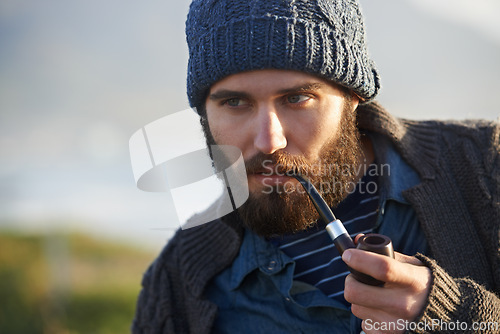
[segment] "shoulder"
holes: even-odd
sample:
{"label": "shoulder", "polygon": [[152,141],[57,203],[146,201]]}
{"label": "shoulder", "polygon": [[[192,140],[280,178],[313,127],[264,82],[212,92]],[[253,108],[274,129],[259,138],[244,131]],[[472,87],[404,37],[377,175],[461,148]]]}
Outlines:
{"label": "shoulder", "polygon": [[[500,183],[500,125],[499,121],[477,120],[449,121],[411,121],[401,120],[407,126],[409,137],[413,139],[410,145],[416,150],[425,151],[427,147],[434,147],[433,156],[435,170],[446,169],[465,178],[469,178],[474,175],[481,178],[488,183],[488,188],[497,188]],[[417,134],[432,133],[432,144]]]}
{"label": "shoulder", "polygon": [[[446,175],[464,192],[464,197],[476,202],[482,198],[482,203],[488,203],[498,210],[500,206],[500,125],[498,121],[476,120],[465,120],[463,121],[432,121],[414,122],[412,126],[423,128],[434,129],[436,146],[435,157],[433,165],[434,169],[432,175]],[[426,145],[425,141],[419,143]]]}
{"label": "shoulder", "polygon": [[[470,141],[480,146],[487,145],[492,148],[498,150],[500,143],[500,117],[497,121],[479,120],[445,121],[437,120],[426,120],[418,121],[400,118],[394,116],[383,108],[379,103],[374,102],[358,106],[358,124],[360,128],[381,133],[396,142],[403,142],[409,143],[427,141],[431,143],[445,138],[456,139],[456,143],[466,141]],[[436,144],[445,144],[439,142]]]}
{"label": "shoulder", "polygon": [[[168,242],[155,261],[151,266],[162,267],[169,267],[172,265],[176,266],[179,270],[188,271],[197,263],[213,262],[215,266],[220,263],[224,262],[227,255],[239,249],[242,232],[239,227],[232,224],[229,217],[224,217],[198,226],[186,229],[178,229],[175,234]],[[187,272],[182,273],[187,275]]]}
{"label": "shoulder", "polygon": [[179,288],[187,290],[196,295],[201,294],[208,281],[221,271],[231,264],[238,253],[242,240],[243,228],[234,223],[234,213],[208,223],[187,229],[179,229],[169,241],[145,274],[143,283],[157,285],[157,276],[166,278]]}
{"label": "shoulder", "polygon": [[477,168],[483,169],[486,174],[500,174],[500,122],[496,121],[480,120],[464,120],[462,121],[432,121],[410,122],[410,126],[417,126],[421,128],[435,129],[435,140],[438,147],[438,156],[441,160],[448,159],[450,163],[466,163]]}
{"label": "shoulder", "polygon": [[430,120],[426,121],[418,121],[399,118],[395,117],[384,109],[380,104],[374,102],[359,106],[357,118],[360,129],[381,134],[391,141],[396,147],[401,156],[414,168],[423,179],[432,179],[444,169],[466,171],[472,171],[484,175],[491,180],[493,185],[500,183],[500,128],[499,121],[475,120],[453,121]]}
{"label": "shoulder", "polygon": [[[492,149],[498,151],[500,148],[500,122],[496,121],[480,120],[464,120],[462,121],[435,121],[427,122],[430,126],[434,126],[439,128],[443,139],[453,139],[455,143],[469,142],[471,144],[476,146],[481,149]],[[454,144],[452,142],[447,144]]]}
{"label": "shoulder", "polygon": [[[167,323],[167,317],[175,322],[184,319],[184,314],[181,310],[190,310],[197,302],[201,302],[204,289],[209,281],[218,273],[231,264],[239,249],[241,238],[237,228],[223,221],[223,218],[212,222],[185,230],[179,229],[169,241],[161,252],[145,273],[142,282],[142,288],[137,303],[136,316],[134,320],[134,328],[151,327],[153,322]],[[163,309],[161,315],[156,312],[159,308]]]}

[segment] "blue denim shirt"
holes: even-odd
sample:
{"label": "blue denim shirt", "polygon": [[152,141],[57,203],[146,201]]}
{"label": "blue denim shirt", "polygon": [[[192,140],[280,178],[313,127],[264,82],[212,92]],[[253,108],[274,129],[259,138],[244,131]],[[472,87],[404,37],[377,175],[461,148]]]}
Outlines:
{"label": "blue denim shirt", "polygon": [[[220,333],[361,333],[361,320],[354,317],[348,308],[323,294],[318,288],[302,282],[293,280],[294,261],[269,242],[246,229],[239,254],[232,265],[216,276],[207,289],[207,297],[218,306],[218,312],[212,332]],[[401,192],[418,184],[420,179],[415,172],[398,154],[390,141],[379,135],[371,134],[377,160],[386,167],[380,168],[379,182],[380,190],[380,210],[377,219],[377,232],[389,236],[392,240],[396,251],[410,255],[427,252],[427,244],[414,210],[404,198]]]}

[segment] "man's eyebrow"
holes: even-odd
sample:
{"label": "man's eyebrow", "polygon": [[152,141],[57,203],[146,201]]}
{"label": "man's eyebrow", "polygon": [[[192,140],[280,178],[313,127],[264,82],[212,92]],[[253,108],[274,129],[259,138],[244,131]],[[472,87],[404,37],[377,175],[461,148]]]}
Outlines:
{"label": "man's eyebrow", "polygon": [[313,82],[313,83],[302,84],[297,86],[292,87],[281,90],[277,93],[281,94],[294,93],[312,91],[316,91],[324,87],[326,85],[325,84],[317,82]]}
{"label": "man's eyebrow", "polygon": [[[297,86],[286,88],[278,91],[277,93],[281,95],[283,94],[294,93],[309,91],[315,91],[323,88],[326,84],[315,82],[313,83],[301,84]],[[240,98],[249,98],[250,96],[249,94],[241,91],[237,91],[222,89],[224,90],[219,90],[209,95],[208,97],[211,101],[237,97]]]}
{"label": "man's eyebrow", "polygon": [[236,97],[241,98],[248,98],[249,96],[246,92],[228,90],[222,89],[224,90],[219,90],[209,95],[208,98],[211,100],[218,100],[232,98]]}

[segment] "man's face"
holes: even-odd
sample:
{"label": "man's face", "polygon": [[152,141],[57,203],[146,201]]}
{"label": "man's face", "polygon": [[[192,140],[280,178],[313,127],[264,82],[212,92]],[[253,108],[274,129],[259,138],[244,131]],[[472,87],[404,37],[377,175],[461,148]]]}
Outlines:
{"label": "man's face", "polygon": [[[353,179],[352,172],[359,159],[359,140],[355,123],[354,110],[357,106],[357,99],[347,97],[344,90],[322,79],[302,72],[279,70],[262,70],[232,75],[214,84],[211,88],[206,101],[206,112],[209,129],[216,144],[237,146],[242,152],[247,168],[250,199],[240,210],[244,222],[259,234],[270,235],[294,232],[305,228],[317,218],[317,214],[295,178],[282,174],[291,168],[308,175],[317,187],[322,181],[331,182],[329,190],[320,189],[330,205],[337,205],[345,196],[345,189],[333,190],[334,182],[346,182]],[[339,167],[350,169],[346,172],[339,172]]]}

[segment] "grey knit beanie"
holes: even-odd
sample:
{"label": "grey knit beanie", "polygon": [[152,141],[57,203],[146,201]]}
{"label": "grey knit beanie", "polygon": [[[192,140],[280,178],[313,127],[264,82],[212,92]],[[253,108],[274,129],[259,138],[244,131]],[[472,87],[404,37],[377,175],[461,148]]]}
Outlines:
{"label": "grey knit beanie", "polygon": [[380,87],[380,79],[374,64],[367,52],[363,20],[358,1],[354,0],[192,0],[186,23],[186,36],[189,49],[189,57],[187,83],[187,93],[191,107],[199,108],[203,106],[210,87],[216,82],[229,75],[241,72],[260,69],[283,69],[304,71],[333,81],[352,90],[366,102],[374,98]]}

